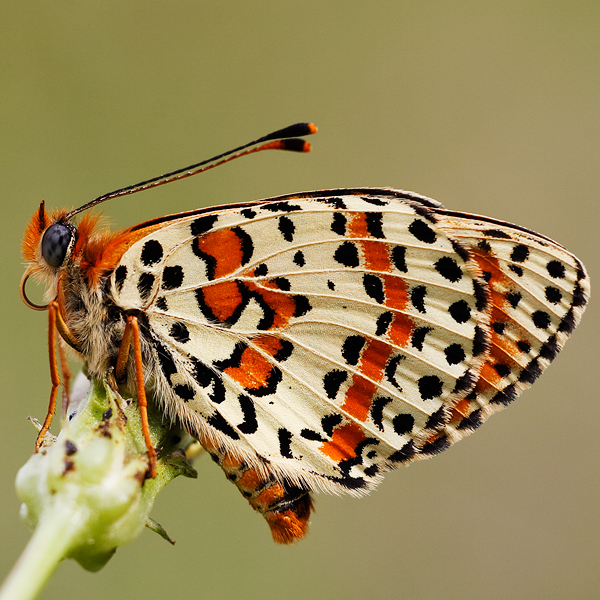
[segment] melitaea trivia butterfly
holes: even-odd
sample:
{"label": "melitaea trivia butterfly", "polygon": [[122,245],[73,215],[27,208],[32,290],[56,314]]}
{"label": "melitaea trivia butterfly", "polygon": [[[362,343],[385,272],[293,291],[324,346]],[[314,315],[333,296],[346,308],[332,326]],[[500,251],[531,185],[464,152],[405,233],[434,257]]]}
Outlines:
{"label": "melitaea trivia butterfly", "polygon": [[[316,132],[312,124],[298,124],[208,161],[107,194],[75,210],[46,213],[43,201],[26,230],[22,251],[28,264],[21,286],[22,297],[30,307],[49,310],[52,382],[51,406],[37,445],[49,426],[60,381],[53,341],[58,330],[61,345],[69,345],[87,363],[89,373],[99,378],[114,370],[118,382],[138,395],[152,475],[157,457],[148,435],[144,386],[153,386],[163,412],[198,440],[268,523],[277,542],[288,543],[305,536],[312,507],[311,490],[362,495],[375,487],[386,470],[439,453],[472,431],[533,383],[556,355],[581,318],[590,286],[583,264],[562,246],[533,231],[491,218],[446,210],[436,201],[414,193],[390,189],[337,189],[299,193],[247,203],[208,208],[157,218],[116,233],[98,230],[96,217],[87,215],[75,225],[74,216],[102,201],[185,177],[245,153],[271,148],[306,151],[309,144],[295,137]],[[46,281],[48,304],[40,307],[27,300],[24,283],[31,274]]]}

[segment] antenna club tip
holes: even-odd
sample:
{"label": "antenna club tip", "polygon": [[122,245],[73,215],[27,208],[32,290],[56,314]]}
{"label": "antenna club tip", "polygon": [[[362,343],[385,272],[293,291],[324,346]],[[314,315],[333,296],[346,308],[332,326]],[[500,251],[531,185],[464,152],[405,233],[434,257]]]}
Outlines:
{"label": "antenna club tip", "polygon": [[304,140],[297,138],[293,138],[291,139],[279,140],[279,144],[278,149],[286,150],[305,153],[310,152],[311,148],[310,144]]}
{"label": "antenna club tip", "polygon": [[313,123],[307,123],[308,134],[314,134],[318,132],[318,127]]}

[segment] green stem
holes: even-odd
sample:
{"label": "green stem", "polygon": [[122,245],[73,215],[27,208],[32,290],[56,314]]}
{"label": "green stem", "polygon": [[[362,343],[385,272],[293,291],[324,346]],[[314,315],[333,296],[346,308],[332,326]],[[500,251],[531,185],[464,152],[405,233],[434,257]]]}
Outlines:
{"label": "green stem", "polygon": [[0,600],[32,600],[37,596],[49,578],[68,551],[74,540],[81,532],[81,519],[74,518],[73,507],[59,504],[54,506],[52,510],[44,514],[27,546],[0,590]]}

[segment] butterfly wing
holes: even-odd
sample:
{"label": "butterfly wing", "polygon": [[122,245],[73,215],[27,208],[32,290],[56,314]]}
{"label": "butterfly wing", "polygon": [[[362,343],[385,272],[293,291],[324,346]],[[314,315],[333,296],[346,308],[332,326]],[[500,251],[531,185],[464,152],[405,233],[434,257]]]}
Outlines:
{"label": "butterfly wing", "polygon": [[150,376],[167,411],[203,444],[253,506],[267,519],[277,542],[290,542],[305,535],[312,504],[308,492],[313,489],[360,494],[372,488],[389,468],[438,453],[473,430],[531,385],[556,355],[580,319],[589,293],[589,280],[581,263],[558,244],[533,232],[500,221],[444,210],[438,202],[412,193],[383,189],[320,191],[166,217],[132,229],[132,243],[111,275],[111,297],[121,309],[138,311],[144,316],[143,331]]}
{"label": "butterfly wing", "polygon": [[473,388],[484,365],[489,335],[488,295],[476,260],[434,222],[435,202],[387,190],[323,191],[179,218],[136,242],[123,256],[111,279],[113,300],[125,310],[139,309],[146,315],[148,339],[156,358],[155,382],[168,411],[182,420],[190,432],[207,446],[226,449],[228,453],[294,484],[336,492],[364,493],[379,480],[383,471],[420,456],[429,456],[446,448],[449,440],[439,432],[452,416],[452,408]]}

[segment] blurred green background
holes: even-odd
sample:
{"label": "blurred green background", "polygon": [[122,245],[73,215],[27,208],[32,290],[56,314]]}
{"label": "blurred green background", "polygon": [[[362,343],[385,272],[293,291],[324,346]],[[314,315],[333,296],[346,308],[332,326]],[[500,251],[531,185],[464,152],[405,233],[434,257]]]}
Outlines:
{"label": "blurred green background", "polygon": [[[0,425],[0,578],[6,575],[31,535],[18,518],[19,502],[12,487],[17,470],[30,455],[36,434],[25,416],[44,417],[50,387],[46,343],[46,315],[28,310],[19,299],[21,231],[42,197],[50,207],[77,206],[105,192],[208,157],[293,122],[312,119],[320,128],[311,154],[263,153],[179,183],[105,204],[104,211],[115,227],[125,227],[152,217],[208,205],[327,187],[394,186],[433,196],[451,209],[488,215],[528,227],[556,239],[580,257],[595,278],[599,277],[600,3],[595,0],[335,1],[69,1],[0,3],[0,139],[2,260],[0,373],[3,396]],[[199,480],[176,480],[159,497],[153,515],[178,542],[173,548],[150,531],[119,551],[103,571],[90,575],[72,561],[63,563],[42,595],[45,599],[103,598],[310,599],[400,598],[531,599],[596,598],[600,592],[598,385],[594,384],[599,355],[599,310],[593,300],[579,330],[547,373],[508,410],[495,417],[478,432],[439,457],[389,474],[377,492],[362,500],[318,496],[310,537],[293,547],[275,547],[266,525],[209,459],[198,460]]]}

